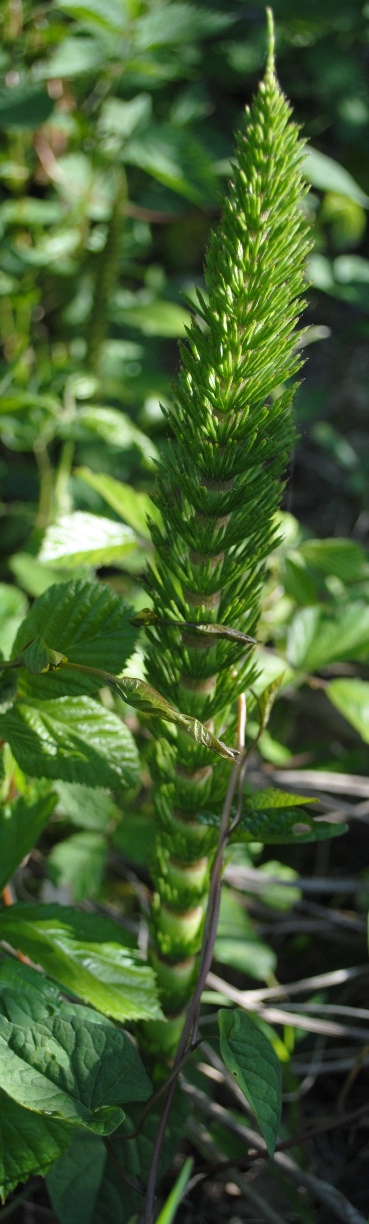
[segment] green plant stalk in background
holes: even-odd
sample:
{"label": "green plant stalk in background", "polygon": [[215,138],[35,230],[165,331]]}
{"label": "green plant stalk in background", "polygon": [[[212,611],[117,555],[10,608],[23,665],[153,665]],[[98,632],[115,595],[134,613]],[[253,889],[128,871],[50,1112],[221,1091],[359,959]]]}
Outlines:
{"label": "green plant stalk in background", "polygon": [[[166,414],[173,439],[160,473],[158,500],[164,527],[150,526],[157,556],[150,587],[158,624],[149,625],[148,680],[186,715],[197,718],[228,743],[235,742],[235,701],[249,688],[257,671],[250,646],[230,636],[195,632],[193,624],[207,622],[255,636],[266,561],[275,540],[275,517],[294,433],[290,410],[294,387],[285,385],[298,370],[295,325],[302,306],[303,270],[309,243],[301,208],[304,191],[301,177],[302,147],[274,73],[272,21],[270,16],[268,67],[237,143],[233,177],[220,224],[211,241],[206,262],[206,296],[198,295],[198,308],[182,350],[182,366],[173,409]],[[226,764],[208,756],[179,730],[177,736],[164,729],[154,745],[152,766],[157,824],[152,913],[152,963],[157,973],[164,1011],[173,1024],[154,1023],[148,1039],[169,1048],[176,1043],[187,1002],[195,984],[207,901],[212,858],[208,831],[196,818],[202,808],[219,815],[230,775]]]}

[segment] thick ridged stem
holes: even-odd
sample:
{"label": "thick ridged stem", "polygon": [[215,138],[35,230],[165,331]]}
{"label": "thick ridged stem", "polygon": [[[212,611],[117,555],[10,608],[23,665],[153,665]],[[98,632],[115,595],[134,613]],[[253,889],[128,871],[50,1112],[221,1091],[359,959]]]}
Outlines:
{"label": "thick ridged stem", "polygon": [[[292,387],[281,388],[300,366],[295,353],[295,328],[301,305],[304,259],[309,245],[302,216],[301,150],[287,103],[280,92],[274,74],[271,44],[267,70],[247,120],[247,129],[238,139],[234,172],[221,223],[210,244],[205,275],[208,302],[199,295],[199,317],[193,319],[186,343],[182,347],[182,365],[173,411],[167,417],[175,439],[160,478],[158,499],[165,528],[151,527],[157,555],[152,584],[155,612],[166,623],[149,631],[148,675],[150,682],[185,713],[196,717],[232,744],[235,720],[231,705],[252,682],[256,670],[249,647],[232,640],[197,634],[190,627],[178,628],[178,622],[221,624],[255,637],[266,560],[275,540],[274,516],[279,504],[293,433],[290,411]],[[185,1006],[196,979],[214,848],[214,832],[197,820],[201,808],[220,813],[229,778],[229,767],[180,733],[175,738],[167,728],[153,745],[153,775],[158,828],[154,877],[156,889],[152,911],[152,959],[157,971],[164,1010],[174,1018]],[[158,1029],[153,1043],[165,1038]]]}

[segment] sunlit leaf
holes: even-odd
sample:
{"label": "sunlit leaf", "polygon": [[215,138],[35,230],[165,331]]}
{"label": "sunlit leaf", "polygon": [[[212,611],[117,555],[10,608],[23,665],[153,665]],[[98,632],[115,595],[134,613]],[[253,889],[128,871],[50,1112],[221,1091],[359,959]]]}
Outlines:
{"label": "sunlit leaf", "polygon": [[[133,651],[137,638],[137,633],[132,625],[132,610],[128,604],[107,586],[78,579],[67,583],[54,584],[36,600],[20,627],[13,648],[13,657],[18,657],[29,643],[41,635],[48,647],[64,655],[72,662],[99,666],[115,672],[121,670]],[[80,673],[72,675],[64,669],[49,673],[44,677],[22,676],[21,684],[22,692],[47,697],[91,691],[101,687],[101,680]]]}
{"label": "sunlit leaf", "polygon": [[30,957],[34,963],[40,964],[50,976],[91,1006],[118,1021],[157,1018],[161,1016],[157,996],[153,971],[139,959],[138,954],[131,946],[132,941],[122,927],[110,919],[56,905],[33,906],[16,904],[0,913],[0,936]]}
{"label": "sunlit leaf", "polygon": [[45,777],[115,789],[121,785],[136,786],[139,779],[139,764],[136,746],[128,729],[116,715],[100,706],[93,699],[83,697],[63,697],[38,703],[30,698],[27,702],[20,702],[0,717],[0,736],[10,744],[16,760],[24,772],[36,777]]}
{"label": "sunlit leaf", "polygon": [[369,683],[358,678],[347,678],[343,677],[329,682],[326,687],[326,695],[332,703],[355,729],[359,734],[365,743],[369,743]]}

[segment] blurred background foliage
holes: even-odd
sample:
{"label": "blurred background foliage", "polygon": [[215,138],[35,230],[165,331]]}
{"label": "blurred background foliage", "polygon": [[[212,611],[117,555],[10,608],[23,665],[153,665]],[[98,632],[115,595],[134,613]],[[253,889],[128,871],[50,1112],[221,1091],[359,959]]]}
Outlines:
{"label": "blurred background foliage", "polygon": [[[3,0],[1,11],[0,88],[0,435],[0,647],[7,657],[29,602],[54,582],[85,575],[103,579],[139,609],[151,601],[142,579],[151,547],[145,514],[154,514],[155,461],[167,446],[160,405],[171,401],[171,382],[179,366],[178,339],[184,336],[196,284],[202,287],[204,253],[211,227],[216,223],[233,149],[233,136],[263,70],[267,45],[263,0],[63,0],[59,3]],[[365,961],[368,837],[365,816],[369,729],[369,419],[369,3],[355,0],[274,0],[278,76],[309,145],[305,169],[311,188],[305,203],[314,234],[304,338],[307,360],[295,402],[298,434],[281,517],[281,542],[270,562],[260,633],[261,687],[280,675],[281,693],[251,764],[251,781],[315,788],[323,799],[320,811],[352,816],[350,834],[323,845],[264,849],[261,844],[234,848],[227,870],[215,959],[241,988],[255,978],[269,982]],[[37,849],[16,879],[19,899],[96,901],[137,922],[137,895],[144,900],[152,833],[149,771],[146,764],[147,734],[130,710],[128,720],[142,747],[142,789],[121,812],[116,796],[60,781],[56,812]],[[343,876],[360,875],[354,917],[344,888],[320,905],[302,893],[307,880]],[[297,1098],[292,1027],[279,1040],[291,1087],[291,1129],[295,1134],[304,1111]],[[334,1063],[314,1089],[315,1112],[337,1096]],[[367,1210],[367,1174],[358,1157],[354,1172],[356,1202]],[[144,674],[142,646],[129,664],[132,675]],[[268,889],[255,881],[255,862],[273,879]],[[126,706],[105,693],[103,700],[126,718]],[[336,1185],[347,1175],[338,1150]],[[321,1146],[321,1172],[325,1178],[328,1158]],[[206,1004],[220,1002],[216,990],[209,990]],[[18,770],[14,778],[21,793],[25,785]],[[250,716],[249,737],[258,731]]]}
{"label": "blurred background foliage", "polygon": [[[184,336],[196,284],[201,286],[204,255],[210,229],[216,222],[233,151],[233,136],[264,67],[266,42],[265,12],[262,0],[197,0],[196,4],[167,0],[61,0],[60,4],[5,0],[1,11],[0,166],[1,508],[1,591],[0,646],[7,654],[29,599],[71,575],[97,574],[140,608],[150,600],[140,581],[151,549],[146,523],[159,449],[165,460],[166,437],[160,405],[171,401],[171,381],[178,368],[178,338]],[[369,698],[369,562],[365,548],[369,529],[369,251],[367,229],[369,198],[369,4],[358,0],[274,0],[278,76],[309,145],[305,171],[312,187],[305,201],[316,241],[308,272],[311,285],[302,341],[308,358],[296,401],[298,435],[281,522],[283,539],[271,562],[261,627],[263,682],[283,673],[282,694],[259,746],[265,769],[303,764],[317,770],[366,772]],[[61,886],[68,881],[76,900],[99,893],[106,854],[106,831],[114,826],[110,799],[95,818],[63,788],[48,872]],[[145,838],[137,848],[137,819],[127,815],[114,843],[120,853],[145,860]],[[135,653],[132,674],[142,674],[142,654]],[[81,829],[64,842],[67,824]]]}

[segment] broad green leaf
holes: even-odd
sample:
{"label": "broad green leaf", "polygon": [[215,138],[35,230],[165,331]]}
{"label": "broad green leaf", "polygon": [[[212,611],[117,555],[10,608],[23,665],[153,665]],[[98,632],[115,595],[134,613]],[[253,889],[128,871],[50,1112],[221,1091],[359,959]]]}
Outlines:
{"label": "broad green leaf", "polygon": [[125,302],[126,292],[118,292],[115,297],[112,314],[113,319],[119,318],[123,324],[141,331],[145,336],[184,337],[192,319],[189,312],[184,308],[173,302],[152,298],[147,299],[147,290],[134,295],[130,294],[127,303]]}
{"label": "broad green leaf", "polygon": [[105,49],[102,43],[96,38],[75,34],[63,39],[53,55],[38,64],[37,71],[39,79],[47,80],[57,78],[70,78],[85,73],[92,73],[95,77],[96,71],[100,67],[105,58]]}
{"label": "broad green leaf", "polygon": [[74,18],[81,21],[84,25],[101,27],[114,31],[117,35],[124,33],[124,24],[128,16],[124,0],[109,0],[108,8],[104,0],[69,0],[60,0],[58,7]]}
{"label": "broad green leaf", "polygon": [[73,900],[79,902],[87,898],[91,899],[97,897],[101,886],[107,854],[107,847],[106,838],[96,832],[82,832],[74,835],[58,843],[52,850],[47,861],[47,874],[56,886],[67,887]]}
{"label": "broad green leaf", "polygon": [[[318,841],[338,836],[347,831],[347,825],[336,825],[314,818],[306,812],[301,813],[293,808],[267,809],[263,811],[250,806],[245,801],[245,811],[231,836],[231,843],[248,843],[259,841],[265,844],[294,844]],[[200,811],[196,817],[199,823],[215,830],[219,830],[219,817],[207,811]],[[231,813],[231,818],[235,816],[236,812],[234,808]]]}
{"label": "broad green leaf", "polygon": [[327,684],[325,692],[331,702],[357,731],[365,743],[369,743],[369,683],[358,678],[342,678],[331,681]]}
{"label": "broad green leaf", "polygon": [[347,605],[338,608],[330,618],[326,614],[323,606],[308,607],[297,612],[290,626],[287,651],[289,661],[293,667],[309,672],[317,670],[332,662],[353,659],[366,660],[369,656],[369,607],[361,601],[354,601]]}
{"label": "broad green leaf", "polygon": [[55,808],[56,795],[44,788],[36,799],[29,799],[24,796],[20,796],[15,800],[5,804],[0,811],[0,892],[11,878],[18,866],[35,845],[42,831]]}
{"label": "broad green leaf", "polygon": [[24,226],[36,227],[58,223],[62,218],[62,210],[60,202],[56,200],[41,199],[24,196],[23,198],[6,200],[0,209],[0,215],[5,224]]}
{"label": "broad green leaf", "polygon": [[90,566],[107,566],[113,563],[129,564],[129,557],[138,547],[139,542],[134,532],[127,526],[101,516],[79,511],[64,515],[47,529],[39,554],[39,559],[46,564],[66,566],[73,568],[82,564]]}
{"label": "broad green leaf", "polygon": [[100,437],[109,447],[115,447],[121,450],[137,449],[150,468],[159,457],[156,446],[147,435],[140,430],[136,426],[126,414],[116,409],[91,405],[79,409],[76,415],[75,422],[68,424],[68,436],[74,436],[78,439],[84,440],[88,438]]}
{"label": "broad green leaf", "polygon": [[98,790],[78,784],[67,783],[58,781],[53,788],[58,798],[56,808],[57,813],[70,820],[72,824],[83,828],[100,831],[114,827],[120,817],[120,812],[110,795]]}
{"label": "broad green leaf", "polygon": [[66,1002],[56,985],[42,973],[17,959],[13,958],[0,962],[0,1012],[12,1023],[25,1027],[39,1021],[57,1016],[63,1016],[68,1019],[74,1018],[111,1027],[112,1021],[94,1009],[76,1002]]}
{"label": "broad green leaf", "polygon": [[0,717],[0,736],[9,743],[16,760],[24,772],[35,777],[56,779],[112,789],[122,786],[136,786],[139,780],[139,763],[137,750],[132,736],[125,724],[114,714],[98,704],[92,698],[82,697],[63,697],[38,704],[30,698],[28,703],[21,701]]}
{"label": "broad green leaf", "polygon": [[20,624],[27,611],[27,601],[23,593],[13,586],[0,582],[0,648],[6,658],[10,655],[14,639]]}
{"label": "broad green leaf", "polygon": [[[130,1224],[132,1218],[142,1204],[142,1197],[127,1184],[122,1187],[122,1180],[112,1160],[107,1158],[102,1167],[101,1152],[105,1151],[100,1138],[74,1128],[69,1148],[53,1167],[47,1180],[49,1193],[60,1224],[88,1224]],[[160,1113],[160,1102],[150,1112],[136,1139],[122,1142],[122,1137],[136,1128],[143,1106],[130,1106],[122,1127],[111,1142],[115,1158],[134,1184],[140,1179],[144,1185],[147,1180]],[[159,1178],[173,1159],[184,1131],[188,1108],[185,1096],[177,1091],[166,1130],[159,1172]],[[96,1165],[92,1159],[96,1153]]]}
{"label": "broad green leaf", "polygon": [[256,1115],[269,1155],[273,1155],[276,1142],[280,1117],[282,1085],[280,1064],[269,1040],[248,1015],[239,1008],[233,1011],[219,1010],[218,1015],[221,1053],[226,1066],[245,1095]]}
{"label": "broad green leaf", "polygon": [[216,179],[211,161],[205,153],[204,146],[185,129],[172,127],[168,124],[156,124],[152,123],[144,132],[128,141],[124,151],[124,162],[135,165],[175,192],[199,206],[215,202],[217,189]]}
{"label": "broad green leaf", "polygon": [[58,1159],[70,1143],[71,1129],[70,1125],[56,1119],[33,1113],[19,1105],[0,1089],[0,1196],[3,1201],[14,1191],[20,1182],[25,1182],[31,1176],[45,1176],[53,1163]]}
{"label": "broad green leaf", "polygon": [[139,959],[138,953],[131,947],[131,941],[124,929],[110,919],[76,911],[69,907],[17,905],[0,912],[0,935],[13,946],[28,955],[34,963],[40,964],[50,976],[91,1006],[118,1021],[161,1018],[161,1013],[158,1001],[153,971]]}
{"label": "broad green leaf", "polygon": [[300,546],[300,552],[307,563],[319,569],[325,574],[332,574],[338,577],[343,583],[359,582],[369,578],[369,563],[367,555],[362,547],[354,541],[347,539],[331,539],[308,540]]}
{"label": "broad green leaf", "polygon": [[316,187],[324,191],[333,191],[341,195],[346,196],[364,207],[369,207],[369,198],[362,190],[348,171],[333,159],[313,148],[309,148],[304,158],[304,173],[309,181]]}
{"label": "broad green leaf", "polygon": [[43,235],[33,246],[28,245],[28,242],[19,237],[16,242],[16,250],[26,264],[37,267],[47,267],[56,264],[56,268],[53,268],[54,274],[58,274],[61,262],[69,260],[69,257],[75,253],[79,247],[81,238],[80,229],[76,226],[67,229],[65,226]]}
{"label": "broad green leaf", "polygon": [[8,87],[4,86],[0,89],[0,128],[5,131],[13,128],[28,129],[36,129],[47,120],[53,109],[54,102],[43,87],[37,84],[25,82]]}
{"label": "broad green leaf", "polygon": [[254,811],[294,807],[313,803],[317,802],[314,798],[307,796],[292,793],[272,788],[267,788],[254,792],[249,796],[245,793],[245,801],[250,800],[251,807]]}
{"label": "broad green leaf", "polygon": [[133,1043],[123,1031],[73,1018],[55,1017],[35,1023],[25,1028],[11,1023],[0,1015],[0,1087],[16,1102],[35,1113],[48,1115],[76,1125],[82,1125],[98,1134],[110,1134],[123,1120],[122,1104],[133,1099],[144,1100],[150,1095],[150,1084]]}
{"label": "broad green leaf", "polygon": [[61,1158],[57,1160],[47,1177],[47,1187],[59,1224],[82,1224],[93,1224],[96,1202],[103,1176],[107,1159],[107,1152],[101,1138],[86,1131],[73,1131],[71,1142]]}
{"label": "broad green leaf", "polygon": [[17,552],[9,561],[9,568],[14,575],[18,584],[28,593],[34,597],[38,597],[44,593],[52,584],[58,583],[62,583],[66,576],[60,570],[45,566],[34,556],[25,552]]}
{"label": "broad green leaf", "polygon": [[155,841],[156,831],[153,817],[139,812],[125,812],[113,835],[113,843],[125,858],[135,864],[148,867],[152,856],[152,849]]}
{"label": "broad green leaf", "polygon": [[76,475],[85,482],[99,494],[114,511],[140,535],[150,539],[150,532],[147,521],[150,517],[157,522],[161,519],[160,514],[148,494],[138,491],[130,485],[120,482],[108,475],[95,473],[86,468],[77,468]]}
{"label": "broad green leaf", "polygon": [[283,584],[286,595],[290,597],[299,605],[310,605],[315,603],[317,598],[317,581],[313,581],[311,573],[301,552],[293,551],[285,559],[283,565]]}
{"label": "broad green leaf", "polygon": [[[128,101],[115,97],[108,97],[101,107],[98,123],[98,130],[104,140],[104,147],[111,151],[112,146],[110,138],[114,139],[113,148],[119,147],[138,128],[145,127],[152,117],[152,99],[149,93],[140,93]],[[108,141],[106,146],[107,137]]]}
{"label": "broad green leaf", "polygon": [[141,50],[168,45],[174,45],[208,36],[212,36],[232,25],[235,19],[233,14],[221,13],[209,8],[199,8],[189,3],[173,2],[165,8],[165,21],[163,14],[163,9],[146,12],[137,23],[135,43],[137,47]]}
{"label": "broad green leaf", "polygon": [[[285,912],[290,911],[301,899],[301,890],[298,886],[294,885],[294,881],[298,878],[298,873],[291,867],[276,860],[271,860],[260,865],[260,871],[266,875],[265,886],[261,894],[262,898],[264,904],[278,910]],[[262,883],[262,874],[260,878]],[[274,880],[281,882],[274,882]]]}
{"label": "broad green leaf", "polygon": [[287,651],[287,658],[292,667],[299,669],[304,667],[305,660],[308,656],[312,644],[319,636],[318,632],[320,625],[322,614],[322,610],[320,605],[306,607],[296,612],[288,632]]}
{"label": "broad green leaf", "polygon": [[[30,642],[42,635],[48,646],[64,655],[72,662],[105,668],[110,671],[120,672],[133,651],[138,635],[131,622],[132,609],[107,586],[82,580],[74,580],[68,583],[55,584],[36,600],[18,631],[13,650],[13,657],[17,657]],[[93,691],[102,686],[100,680],[78,673],[72,674],[63,669],[35,679],[31,676],[21,675],[21,693],[33,694],[44,697]]]}

